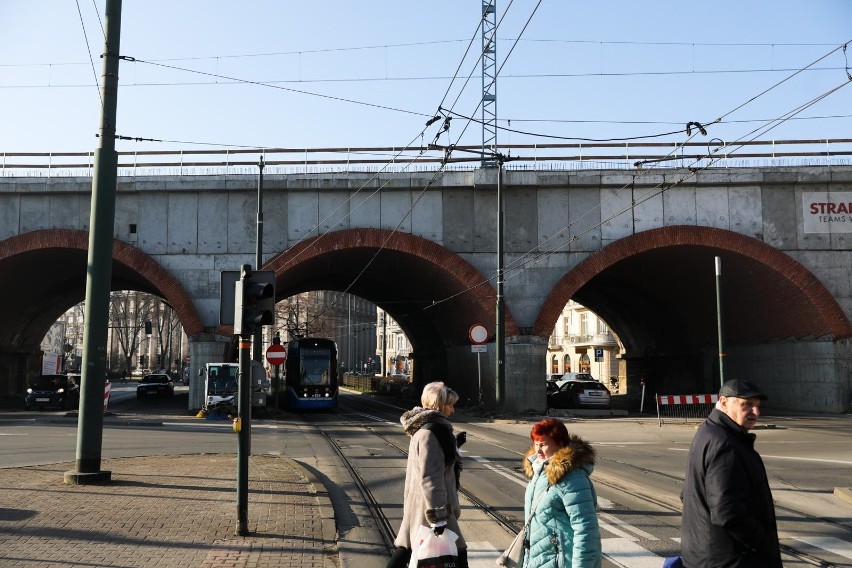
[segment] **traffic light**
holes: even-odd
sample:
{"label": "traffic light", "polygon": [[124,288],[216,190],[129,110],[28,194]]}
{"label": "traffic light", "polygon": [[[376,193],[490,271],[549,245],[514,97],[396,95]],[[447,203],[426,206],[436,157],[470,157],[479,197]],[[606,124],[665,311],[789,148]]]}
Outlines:
{"label": "traffic light", "polygon": [[274,282],[274,271],[264,271],[252,272],[249,265],[243,265],[240,278],[235,285],[235,302],[234,335],[248,336],[253,334],[257,326],[274,324],[275,291]]}

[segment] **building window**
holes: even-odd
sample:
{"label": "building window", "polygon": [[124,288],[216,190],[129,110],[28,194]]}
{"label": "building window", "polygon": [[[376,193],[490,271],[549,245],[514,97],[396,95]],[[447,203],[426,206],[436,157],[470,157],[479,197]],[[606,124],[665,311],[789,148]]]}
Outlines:
{"label": "building window", "polygon": [[601,334],[607,334],[609,333],[609,329],[605,321],[599,318],[598,321],[598,333]]}
{"label": "building window", "polygon": [[588,354],[585,353],[580,356],[579,363],[579,373],[591,373],[591,363]]}
{"label": "building window", "polygon": [[580,332],[581,336],[585,336],[590,335],[589,317],[589,313],[582,313],[580,321]]}
{"label": "building window", "polygon": [[571,372],[571,365],[570,356],[566,354],[564,357],[564,373],[568,373]]}
{"label": "building window", "polygon": [[571,319],[570,314],[566,314],[563,319],[564,325],[564,335],[567,336],[571,335]]}
{"label": "building window", "polygon": [[557,357],[554,356],[552,359],[551,366],[551,373],[555,374],[559,372],[558,365],[558,361]]}

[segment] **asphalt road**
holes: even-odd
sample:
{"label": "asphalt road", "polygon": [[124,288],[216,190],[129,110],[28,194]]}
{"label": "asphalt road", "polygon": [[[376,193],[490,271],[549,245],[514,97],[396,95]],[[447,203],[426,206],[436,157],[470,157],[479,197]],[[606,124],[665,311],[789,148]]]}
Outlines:
{"label": "asphalt road", "polygon": [[[320,427],[341,446],[369,488],[395,530],[401,517],[405,457],[395,446],[407,449],[407,440],[397,420],[408,405],[396,399],[345,394],[338,413],[303,416],[283,414],[271,419],[252,421],[252,453],[284,454],[314,469],[330,488],[335,505],[341,549],[364,552],[375,561],[357,564],[366,568],[383,566],[386,559],[378,533],[356,485],[319,431]],[[597,449],[599,458],[594,478],[598,492],[606,567],[659,568],[662,556],[677,552],[680,520],[678,499],[688,448],[695,429],[693,425],[659,425],[654,417],[611,419],[567,419],[569,430],[587,439]],[[819,417],[764,417],[762,422],[775,428],[757,430],[757,448],[764,458],[776,502],[782,543],[826,565],[852,565],[852,506],[831,494],[836,486],[852,487],[852,418],[847,416]],[[135,384],[115,385],[110,407],[116,415],[104,417],[103,457],[235,452],[237,440],[229,421],[211,421],[193,417],[186,409],[186,387],[179,387],[174,399],[135,401]],[[529,427],[539,416],[491,421],[462,412],[452,418],[458,429],[468,431],[462,486],[505,516],[520,521],[525,481],[520,474],[520,457],[529,445]],[[0,467],[18,467],[75,460],[77,419],[62,412],[4,411],[0,416]],[[462,530],[472,546],[473,566],[493,566],[493,557],[510,542],[512,535],[469,502],[464,507]],[[815,564],[787,555],[784,566],[811,566]]]}

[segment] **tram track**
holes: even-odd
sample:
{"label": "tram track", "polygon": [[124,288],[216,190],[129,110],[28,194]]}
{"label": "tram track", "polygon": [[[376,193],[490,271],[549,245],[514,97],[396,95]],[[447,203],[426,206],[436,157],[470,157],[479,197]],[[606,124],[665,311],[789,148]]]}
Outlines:
{"label": "tram track", "polygon": [[[636,492],[635,488],[629,489],[619,484],[596,478],[596,484],[606,486],[617,491],[631,491],[644,500],[672,513],[681,514],[683,510],[679,507],[674,507],[668,502],[643,493]],[[780,543],[781,552],[813,566],[818,566],[824,568],[834,568],[842,565],[832,563],[790,546]],[[776,511],[785,511],[804,518],[810,521],[823,523],[852,534],[852,529],[833,520],[819,517],[775,503]],[[680,477],[622,461],[604,458],[599,461],[606,461],[647,474],[651,474],[682,485],[684,480]]]}
{"label": "tram track", "polygon": [[[348,458],[340,445],[331,434],[315,421],[308,421],[322,435],[351,476],[375,522],[383,542],[389,551],[393,550],[396,532],[361,474],[357,471],[357,466]],[[477,509],[489,517],[505,530],[513,536],[520,530],[520,526],[469,490],[460,487],[459,493]],[[339,413],[338,417],[348,420],[373,436],[381,440],[385,446],[402,456],[407,457],[409,451],[383,433],[370,426],[366,426]],[[370,416],[375,419],[376,409],[367,405],[345,403],[341,402],[341,409],[358,414],[363,414],[358,406],[365,408],[370,412]]]}
{"label": "tram track", "polygon": [[[311,424],[320,431],[351,475],[374,519],[384,542],[390,552],[393,548],[393,542],[396,532],[370,491],[369,487],[357,470],[357,466],[347,458],[342,449],[332,437],[317,424]],[[346,401],[341,400],[341,409],[347,412],[374,420],[385,420],[392,424],[398,422],[398,408],[390,405],[393,410],[386,410],[364,402]],[[460,488],[459,492],[477,509],[492,519],[508,533],[514,535],[521,528],[517,523],[491,506],[468,489]],[[635,487],[629,487],[598,477],[595,482],[616,492],[628,492],[668,512],[680,514],[681,509],[664,500],[656,498],[646,492],[637,492]],[[808,565],[829,568],[845,566],[845,564],[835,564],[806,552],[785,544],[780,544],[782,553]],[[355,418],[339,416],[364,430],[382,441],[384,445],[402,456],[407,456],[407,449],[372,426],[361,423]],[[628,468],[646,475],[652,475],[662,478],[668,482],[682,484],[683,478],[649,468],[614,459],[600,458],[600,462],[609,462],[618,466]],[[852,529],[835,521],[796,510],[776,503],[777,510],[799,516],[809,521],[822,523],[852,534]],[[514,453],[521,454],[512,450],[506,450]]]}

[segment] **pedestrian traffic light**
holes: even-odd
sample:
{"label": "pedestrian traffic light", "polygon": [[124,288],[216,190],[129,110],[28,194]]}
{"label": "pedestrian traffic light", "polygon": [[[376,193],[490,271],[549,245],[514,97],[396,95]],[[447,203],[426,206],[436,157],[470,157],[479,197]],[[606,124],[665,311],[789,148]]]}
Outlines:
{"label": "pedestrian traffic light", "polygon": [[243,265],[240,278],[235,285],[235,302],[234,335],[251,336],[257,327],[274,323],[275,292],[274,281],[274,271],[264,271],[252,272],[249,265]]}

